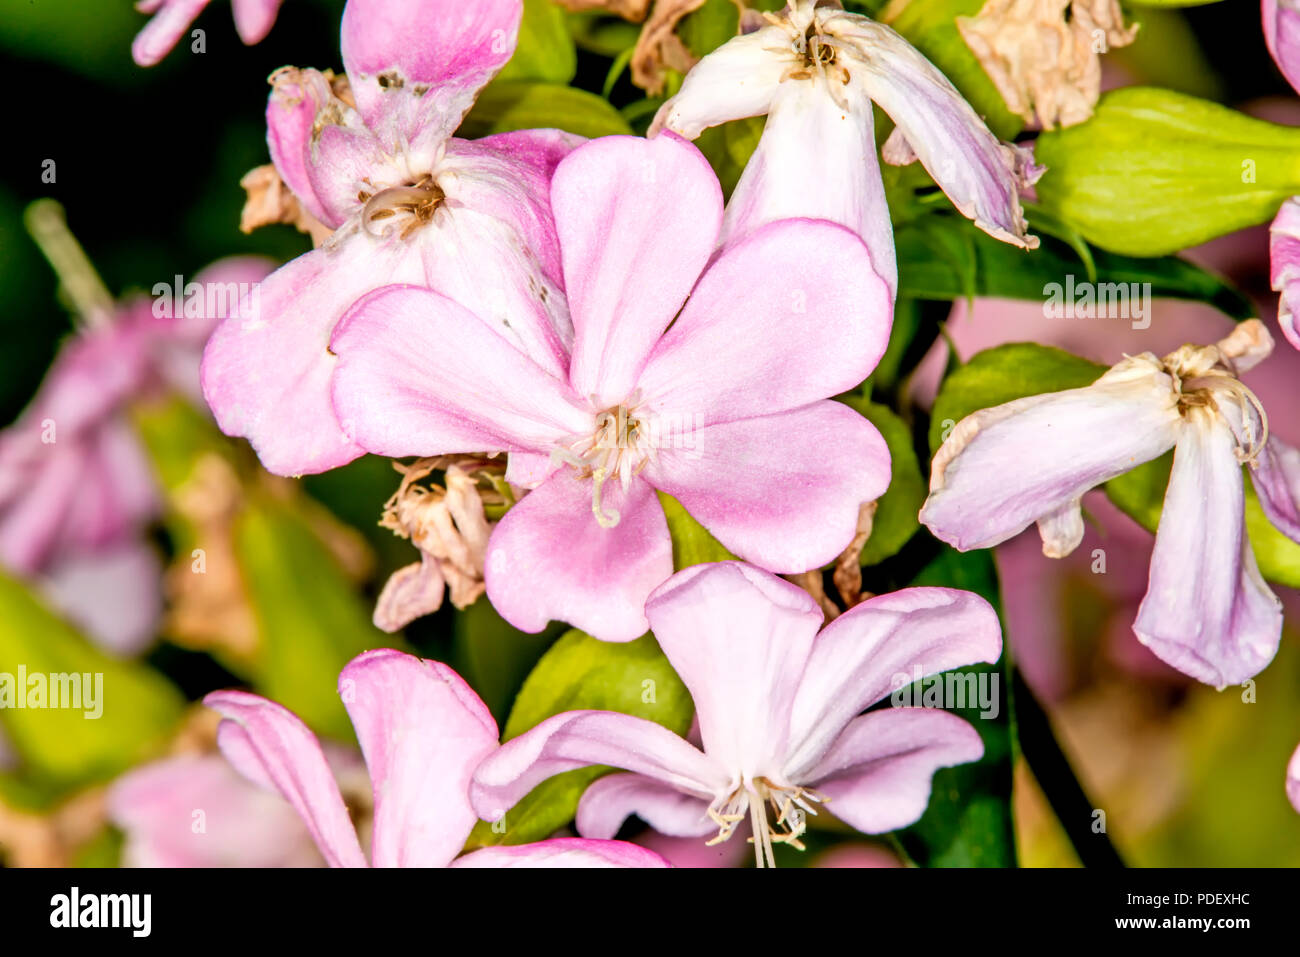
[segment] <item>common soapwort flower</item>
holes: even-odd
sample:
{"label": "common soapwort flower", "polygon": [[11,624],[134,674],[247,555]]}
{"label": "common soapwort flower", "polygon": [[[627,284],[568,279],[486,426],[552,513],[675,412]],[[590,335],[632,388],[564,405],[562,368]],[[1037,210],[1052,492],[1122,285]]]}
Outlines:
{"label": "common soapwort flower", "polygon": [[892,229],[875,145],[872,104],[878,105],[897,125],[882,148],[885,162],[903,166],[919,159],[957,209],[984,231],[1001,240],[1031,249],[1039,242],[1029,235],[1017,192],[1042,174],[1023,149],[999,142],[952,84],[918,51],[891,28],[823,1],[792,0],[783,11],[765,15],[766,25],[728,41],[704,57],[687,75],[678,94],[662,105],[650,132],[667,129],[693,140],[707,128],[732,120],[766,114],[763,135],[729,202],[721,239],[725,247],[765,223],[797,215],[827,219],[854,229],[868,244],[876,271],[896,291],[897,277]]}
{"label": "common soapwort flower", "polygon": [[368,862],[333,773],[316,737],[295,715],[274,702],[240,691],[214,692],[204,702],[225,716],[218,730],[218,744],[233,766],[248,778],[282,794],[297,811],[330,866],[375,867],[662,867],[667,862],[649,850],[619,841],[556,839],[516,846],[490,847],[458,857],[477,819],[468,799],[469,778],[480,761],[499,747],[496,723],[474,691],[448,666],[387,649],[366,652],[349,663],[340,674],[339,692],[353,722],[373,787],[373,831]]}
{"label": "common soapwort flower", "polygon": [[283,266],[262,285],[259,316],[224,323],[208,343],[203,369],[204,392],[224,432],[249,438],[266,469],[285,476],[321,471],[347,463],[363,451],[341,431],[330,403],[329,380],[335,363],[328,342],[346,308],[367,292],[393,282],[427,286],[450,298],[548,370],[559,373],[572,335],[559,283],[559,258],[548,202],[548,183],[554,166],[580,139],[556,130],[523,130],[470,141],[451,136],[481,89],[512,55],[521,14],[521,0],[419,0],[395,5],[375,0],[349,0],[341,22],[345,77],[288,68],[275,73],[267,114],[269,150],[276,169],[311,219],[334,231],[323,245]]}
{"label": "common soapwort flower", "polygon": [[[144,67],[156,65],[174,48],[181,38],[208,5],[211,0],[139,0],[135,8],[142,13],[151,15],[150,21],[138,34],[132,44],[132,55],[137,65]],[[257,44],[267,36],[273,26],[282,0],[230,0],[236,29],[242,41],[247,45]]]}
{"label": "common soapwort flower", "polygon": [[557,167],[551,195],[574,334],[562,371],[542,366],[446,295],[405,286],[381,290],[359,301],[333,336],[335,409],[353,441],[366,450],[395,458],[482,451],[509,452],[508,482],[532,490],[507,512],[490,536],[485,567],[487,596],[505,619],[524,631],[539,631],[554,617],[604,640],[628,641],[645,632],[644,598],[673,572],[670,537],[656,489],[673,496],[736,555],[777,572],[798,573],[833,560],[854,538],[861,504],[879,498],[890,481],[889,453],[877,430],[857,412],[828,398],[858,386],[886,348],[891,318],[891,300],[860,239],[842,226],[807,219],[771,223],[714,257],[722,213],[720,185],[702,153],[673,134],[655,138],[607,137],[582,145]]}
{"label": "common soapwort flower", "polygon": [[891,707],[860,713],[896,690],[896,674],[935,673],[999,658],[1002,642],[997,616],[987,602],[972,593],[944,588],[911,588],[865,600],[819,631],[824,615],[804,590],[742,562],[694,565],[672,577],[651,595],[646,610],[657,641],[695,700],[702,750],[650,720],[608,711],[571,711],[552,716],[487,756],[472,775],[472,804],[484,820],[496,820],[545,778],[579,767],[603,763],[629,771],[600,778],[586,790],[577,809],[577,831],[592,838],[613,836],[633,813],[664,835],[728,840],[748,821],[758,866],[772,866],[774,844],[785,843],[801,849],[808,816],[827,812],[861,832],[879,834],[917,821],[928,804],[932,774],[939,768],[978,760],[984,752],[979,734],[965,720],[937,708]]}
{"label": "common soapwort flower", "polygon": [[1133,626],[1138,638],[1166,663],[1203,682],[1220,687],[1250,679],[1270,662],[1278,647],[1282,624],[1282,606],[1261,577],[1245,530],[1242,464],[1249,464],[1252,482],[1267,518],[1287,537],[1300,542],[1300,452],[1269,436],[1264,408],[1238,377],[1270,353],[1273,342],[1262,322],[1249,319],[1213,346],[1186,345],[1161,359],[1150,353],[1127,357],[1086,388],[1032,396],[974,413],[958,423],[933,458],[929,496],[919,517],[935,536],[962,550],[992,547],[1037,522],[1046,556],[1068,555],[1083,538],[1080,498],[1086,491],[1174,449],[1174,459],[1155,542],[1147,590]]}
{"label": "common soapwort flower", "polygon": [[[1279,324],[1286,339],[1300,350],[1300,330],[1296,327],[1295,314],[1300,307],[1300,197],[1293,197],[1283,202],[1270,228],[1270,277],[1272,289],[1280,294],[1278,313]],[[1261,7],[1263,30],[1267,46],[1278,68],[1296,91],[1300,93],[1300,9],[1294,0],[1262,0]]]}

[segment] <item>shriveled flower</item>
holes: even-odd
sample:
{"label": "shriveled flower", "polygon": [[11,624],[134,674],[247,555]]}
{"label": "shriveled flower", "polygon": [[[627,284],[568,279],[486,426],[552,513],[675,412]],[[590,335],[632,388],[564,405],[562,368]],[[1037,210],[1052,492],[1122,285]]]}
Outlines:
{"label": "shriveled flower", "polygon": [[[211,0],[137,0],[136,10],[153,17],[136,37],[132,45],[132,55],[137,65],[145,67],[157,64],[172,50],[207,6]],[[282,0],[230,0],[236,29],[242,41],[247,45],[254,45],[264,39],[273,26]]]}
{"label": "shriveled flower", "polygon": [[1029,235],[1017,192],[1041,173],[1023,149],[999,142],[950,82],[926,58],[890,27],[816,0],[793,0],[780,14],[766,14],[767,26],[729,41],[703,58],[688,74],[679,93],[662,106],[650,130],[668,129],[693,140],[705,129],[730,120],[767,114],[763,135],[730,200],[721,238],[725,247],[763,224],[791,216],[813,216],[843,224],[861,235],[869,247],[875,269],[896,291],[897,277],[892,231],[873,133],[872,103],[878,105],[897,125],[883,148],[885,161],[902,166],[919,159],[958,210],[990,235],[1018,246],[1034,249],[1039,240]]}
{"label": "shriveled flower", "polygon": [[451,136],[483,85],[510,59],[522,11],[520,0],[421,0],[395,5],[376,0],[349,0],[342,19],[342,50],[347,82],[326,72],[286,68],[274,74],[267,112],[268,143],[275,168],[306,214],[334,232],[323,245],[278,269],[262,286],[258,314],[222,324],[208,344],[203,367],[204,392],[224,432],[249,438],[266,469],[283,476],[317,472],[345,464],[363,451],[341,431],[330,402],[329,379],[335,363],[328,344],[338,319],[362,294],[398,282],[432,288],[459,304],[544,367],[559,373],[571,333],[558,280],[560,267],[547,190],[555,163],[581,140],[558,130],[527,130],[468,141]]}
{"label": "shriveled flower", "polygon": [[542,780],[575,768],[604,763],[631,772],[603,777],[587,789],[577,809],[577,830],[587,837],[612,837],[632,813],[666,836],[728,839],[749,820],[758,866],[773,865],[773,845],[782,842],[801,849],[807,816],[827,811],[859,831],[878,834],[916,822],[928,804],[932,774],[939,768],[978,760],[984,752],[979,734],[965,720],[939,709],[893,707],[860,713],[896,690],[896,674],[933,674],[973,663],[996,661],[1001,653],[1000,627],[994,610],[975,594],[946,588],[912,588],[864,601],[818,632],[824,617],[812,598],[796,586],[741,562],[698,565],[676,574],[651,596],[646,610],[656,638],[695,700],[703,750],[647,719],[606,711],[571,711],[552,716],[485,758],[474,774],[470,793],[474,807],[484,820],[496,820]]}
{"label": "shriveled flower", "polygon": [[[484,568],[487,545],[494,521],[489,518],[485,505],[499,514],[514,498],[505,480],[506,461],[472,456],[445,456],[418,460],[410,466],[395,462],[394,467],[404,475],[397,491],[388,499],[380,525],[411,541],[421,553],[420,561],[393,572],[381,593],[374,614],[374,625],[387,632],[398,631],[415,618],[438,611],[447,590],[454,606],[461,610],[474,602],[484,591]],[[444,472],[441,486],[420,484],[435,471]]]}
{"label": "shriveled flower", "polygon": [[291,225],[310,236],[315,247],[320,245],[334,232],[306,211],[281,177],[273,164],[267,164],[252,169],[240,179],[240,185],[246,192],[246,201],[241,213],[240,230],[246,234],[261,226],[281,223]]}
{"label": "shriveled flower", "polygon": [[374,801],[373,834],[368,862],[329,764],[315,736],[298,718],[278,704],[242,691],[209,693],[204,702],[227,718],[218,729],[218,745],[234,767],[251,780],[280,792],[298,813],[330,866],[425,867],[460,866],[483,867],[658,867],[667,863],[650,851],[624,842],[559,839],[517,846],[486,848],[458,857],[476,820],[468,798],[469,779],[476,765],[499,746],[497,727],[487,708],[461,677],[445,665],[386,649],[367,652],[350,662],[340,674],[339,692],[353,722],[370,775]]}
{"label": "shriveled flower", "polygon": [[556,170],[551,194],[575,332],[563,373],[542,367],[444,295],[410,288],[383,289],[358,302],[330,344],[340,360],[334,383],[335,407],[359,447],[395,458],[488,450],[510,452],[508,480],[531,491],[507,513],[490,537],[486,565],[486,593],[503,618],[522,630],[538,632],[554,617],[606,640],[628,641],[645,632],[644,600],[673,571],[669,534],[656,489],[672,495],[735,554],[773,571],[795,573],[832,561],[854,538],[861,503],[878,498],[889,482],[888,447],[868,420],[830,397],[856,387],[871,373],[887,342],[891,317],[890,297],[858,236],[832,223],[796,219],[768,225],[714,258],[722,209],[719,183],[700,151],[672,134],[656,138],[606,137],[576,149]]}
{"label": "shriveled flower", "polygon": [[1100,54],[1112,48],[1130,45],[1136,37],[1138,26],[1125,27],[1119,0],[989,0],[976,16],[956,18],[961,35],[995,85],[1010,110],[1041,129],[1073,126],[1091,117],[1100,94],[1101,76]]}
{"label": "shriveled flower", "polygon": [[1262,322],[1249,319],[1214,346],[1184,346],[1160,360],[1150,352],[1126,358],[1085,388],[1031,396],[972,414],[957,424],[933,460],[929,497],[919,516],[936,536],[962,550],[992,547],[1037,522],[1046,556],[1060,557],[1074,551],[1084,534],[1080,498],[1088,490],[1174,449],[1173,466],[1156,537],[1147,592],[1133,626],[1138,638],[1170,666],[1217,688],[1243,681],[1261,671],[1277,652],[1282,624],[1281,604],[1261,577],[1245,531],[1242,463],[1250,464],[1252,481],[1268,519],[1286,536],[1300,542],[1300,452],[1268,436],[1266,416],[1257,398],[1237,377],[1269,354],[1273,342]]}

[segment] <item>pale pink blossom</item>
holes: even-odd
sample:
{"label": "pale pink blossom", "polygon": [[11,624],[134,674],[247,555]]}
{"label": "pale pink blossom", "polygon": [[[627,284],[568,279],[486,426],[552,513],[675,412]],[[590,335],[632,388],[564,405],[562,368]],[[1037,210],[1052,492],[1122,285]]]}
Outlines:
{"label": "pale pink blossom", "polygon": [[554,839],[526,845],[489,847],[458,857],[477,819],[467,797],[471,774],[480,761],[498,748],[498,730],[487,708],[460,676],[444,665],[386,649],[363,653],[340,673],[339,692],[353,722],[370,777],[374,813],[370,855],[366,856],[333,772],[315,736],[298,718],[278,704],[242,691],[209,693],[204,702],[225,716],[218,730],[218,744],[228,759],[246,777],[282,794],[296,811],[330,866],[423,867],[667,867],[661,857],[637,846],[617,841]]}
{"label": "pale pink blossom", "polygon": [[730,40],[703,58],[687,75],[678,94],[664,104],[652,125],[694,139],[706,129],[731,120],[766,115],[763,135],[729,202],[722,238],[725,245],[774,220],[800,215],[823,218],[845,225],[863,236],[877,271],[895,291],[897,282],[893,237],[873,128],[873,102],[897,124],[883,147],[883,158],[892,165],[906,165],[919,159],[960,212],[997,239],[1033,249],[1039,240],[1029,235],[1017,192],[1041,175],[1024,150],[999,142],[952,84],[926,58],[890,27],[823,1],[793,0],[779,13],[766,15],[765,26]]}
{"label": "pale pink blossom", "polygon": [[487,597],[506,620],[524,631],[540,631],[551,618],[566,621],[603,640],[628,641],[645,632],[644,598],[673,572],[669,532],[656,490],[672,495],[735,555],[776,572],[797,573],[832,561],[854,539],[861,505],[882,495],[889,482],[889,453],[876,428],[848,406],[827,399],[855,387],[869,375],[887,343],[892,313],[889,295],[858,236],[835,224],[802,219],[771,223],[714,258],[722,212],[721,188],[706,160],[692,145],[671,134],[652,139],[609,136],[582,146],[557,167],[551,193],[574,328],[572,347],[559,371],[542,366],[447,296],[406,286],[381,290],[357,302],[331,341],[339,362],[333,387],[336,411],[359,447],[391,458],[489,451],[510,453],[507,481],[531,489],[490,534],[485,566]]}
{"label": "pale pink blossom", "polygon": [[1245,531],[1242,462],[1249,463],[1252,482],[1267,517],[1283,534],[1300,542],[1300,451],[1268,435],[1263,405],[1237,377],[1269,354],[1273,342],[1262,323],[1250,319],[1214,346],[1185,346],[1161,359],[1150,353],[1127,357],[1086,388],[1031,396],[973,414],[957,423],[932,464],[930,495],[919,516],[936,536],[962,550],[992,547],[1037,523],[1046,556],[1059,558],[1075,550],[1084,535],[1080,499],[1085,492],[1173,449],[1174,462],[1157,533],[1147,590],[1133,626],[1138,638],[1159,657],[1182,672],[1218,688],[1243,681],[1262,670],[1277,652],[1282,626],[1282,605],[1261,577]]}
{"label": "pale pink blossom", "polygon": [[[507,62],[513,50],[521,14],[521,0],[423,0],[400,4],[369,0],[350,0],[342,17],[342,51],[347,83],[314,70],[283,69],[275,74],[267,115],[269,152],[278,172],[306,213],[334,232],[322,246],[281,267],[263,285],[256,313],[223,324],[208,343],[203,366],[204,393],[225,433],[249,438],[267,470],[286,475],[318,472],[344,464],[363,452],[341,429],[330,404],[329,381],[335,362],[328,346],[338,319],[363,294],[394,282],[434,288],[551,372],[559,373],[572,335],[559,282],[560,264],[548,199],[550,172],[579,139],[557,130],[527,130],[468,141],[451,136],[485,83]],[[440,348],[453,347],[457,331]]]}
{"label": "pale pink blossom", "polygon": [[484,758],[472,778],[472,805],[485,820],[496,820],[543,780],[565,771],[599,763],[629,771],[600,778],[584,794],[577,809],[577,831],[590,838],[612,837],[633,813],[665,836],[728,839],[748,820],[759,866],[770,865],[776,842],[800,847],[808,816],[827,812],[864,834],[891,831],[916,822],[928,805],[932,775],[939,768],[978,760],[984,752],[979,734],[963,719],[939,709],[891,707],[861,713],[897,688],[896,675],[936,673],[1000,657],[1001,637],[997,616],[987,602],[972,593],[944,588],[911,588],[865,600],[822,629],[823,613],[806,591],[742,562],[697,565],[672,576],[647,602],[647,614],[659,644],[692,695],[701,729],[702,750],[647,719],[606,711],[571,711],[552,716]]}

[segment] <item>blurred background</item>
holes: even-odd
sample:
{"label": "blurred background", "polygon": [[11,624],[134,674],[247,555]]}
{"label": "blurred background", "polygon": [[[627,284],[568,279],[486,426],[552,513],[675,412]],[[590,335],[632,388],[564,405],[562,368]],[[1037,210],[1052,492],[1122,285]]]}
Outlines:
{"label": "blurred background", "polygon": [[[158,473],[164,505],[145,533],[159,564],[163,608],[156,636],[129,651],[101,648],[66,624],[37,586],[0,585],[0,673],[28,661],[32,669],[104,671],[130,691],[132,714],[91,723],[0,713],[0,863],[118,863],[133,815],[108,808],[103,786],[150,757],[209,755],[211,729],[191,705],[211,689],[249,684],[292,707],[322,733],[346,742],[351,732],[332,689],[340,665],[364,648],[387,644],[446,660],[468,679],[503,724],[522,681],[562,629],[526,636],[506,626],[483,600],[458,613],[449,604],[390,639],[369,623],[374,600],[388,574],[415,559],[414,549],[377,523],[398,478],[389,462],[374,457],[298,482],[269,479],[243,444],[225,441],[195,406],[164,394],[133,405],[129,417]],[[24,228],[23,211],[34,199],[54,198],[112,296],[123,302],[231,256],[259,255],[278,265],[312,248],[307,236],[280,224],[241,234],[242,174],[268,161],[263,120],[269,73],[285,64],[339,69],[338,30],[343,0],[286,0],[266,41],[246,48],[233,30],[228,2],[215,0],[194,25],[205,31],[205,53],[192,54],[187,38],[157,66],[143,70],[130,60],[131,40],[147,20],[125,0],[0,0],[0,43],[11,80],[0,205],[0,424],[13,423],[29,404],[75,323],[50,268]],[[1024,536],[998,550],[1009,641],[1087,796],[1104,815],[1110,840],[1130,865],[1300,865],[1300,819],[1284,800],[1281,771],[1300,737],[1300,646],[1289,623],[1281,652],[1246,704],[1241,688],[1217,693],[1167,670],[1138,644],[1127,627],[1143,591],[1150,535],[1098,498],[1088,539],[1068,562],[1047,562]],[[1107,85],[1152,84],[1207,97],[1291,125],[1300,125],[1300,106],[1266,54],[1255,2],[1226,0],[1183,10],[1132,8],[1142,25],[1141,41],[1106,58]],[[957,302],[947,320],[952,346],[963,359],[987,346],[1030,338],[1109,363],[1126,353],[1218,338],[1229,321],[1207,307],[1158,301],[1151,339],[1042,319],[1041,303]],[[1079,859],[1033,778],[1022,765],[1016,779],[1018,852],[1024,864],[1071,866]],[[1230,279],[1273,321],[1265,226],[1193,250],[1190,258]],[[578,31],[574,85],[599,95],[638,28],[614,19],[590,17]],[[1294,407],[1298,356],[1284,346],[1248,381],[1275,412],[1275,431],[1300,445],[1300,427],[1284,418]],[[897,864],[895,845],[819,838],[841,856],[823,863]],[[654,112],[624,73],[615,73],[607,97],[638,132]],[[941,340],[909,387],[919,410],[930,401],[949,346]],[[201,587],[184,575],[200,542],[211,564]],[[1114,565],[1103,580],[1088,569],[1093,547],[1106,547]],[[155,849],[136,861],[186,863],[181,851]],[[311,861],[296,845],[264,863]],[[1295,593],[1279,587],[1292,621],[1300,620]],[[230,855],[191,863],[238,863],[234,835]],[[47,160],[54,160],[54,182],[43,181]],[[720,851],[695,863],[723,863]]]}

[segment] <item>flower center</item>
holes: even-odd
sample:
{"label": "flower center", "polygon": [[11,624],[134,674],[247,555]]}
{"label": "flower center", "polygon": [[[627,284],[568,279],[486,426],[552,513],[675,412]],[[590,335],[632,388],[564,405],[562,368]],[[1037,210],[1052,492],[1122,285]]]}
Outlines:
{"label": "flower center", "polygon": [[565,446],[552,451],[552,462],[564,462],[576,468],[579,478],[592,480],[592,511],[601,527],[611,528],[618,524],[620,517],[618,510],[608,509],[602,504],[602,489],[607,480],[617,477],[625,491],[630,485],[631,479],[643,470],[653,455],[653,443],[645,416],[638,413],[637,404],[633,401],[613,407],[596,414],[592,434],[578,437]]}
{"label": "flower center", "polygon": [[399,238],[405,240],[416,230],[432,221],[435,214],[445,201],[447,195],[430,174],[406,185],[387,188],[373,193],[363,190],[358,192],[357,199],[364,204],[361,214],[361,223],[366,232],[375,237],[383,237],[395,226],[400,224]]}
{"label": "flower center", "polygon": [[1227,419],[1238,441],[1237,459],[1254,467],[1268,439],[1268,417],[1258,397],[1228,369],[1223,367],[1221,354],[1215,346],[1199,348],[1185,347],[1165,357],[1163,364],[1173,379],[1178,395],[1178,410],[1185,418],[1193,409],[1206,409],[1224,416],[1227,407],[1235,406],[1240,416],[1241,430],[1236,430],[1234,421]]}
{"label": "flower center", "polygon": [[[719,826],[718,834],[706,843],[711,846],[728,840],[747,815],[750,819],[757,867],[775,867],[773,845],[784,843],[801,851],[806,849],[800,839],[806,830],[806,816],[818,813],[812,804],[825,804],[829,799],[815,790],[795,785],[775,785],[763,776],[755,779],[747,786],[742,784],[729,794],[714,801],[708,810],[709,817]],[[769,804],[775,819],[769,820],[768,813]]]}
{"label": "flower center", "polygon": [[838,87],[848,85],[850,78],[849,70],[840,62],[839,42],[834,35],[822,31],[819,19],[815,16],[802,32],[788,17],[771,13],[763,13],[764,17],[768,22],[785,30],[790,38],[789,49],[770,51],[781,53],[795,53],[795,61],[784,73],[781,80],[794,79],[808,80],[819,77],[826,81],[828,91],[842,109],[847,111],[849,107]]}

